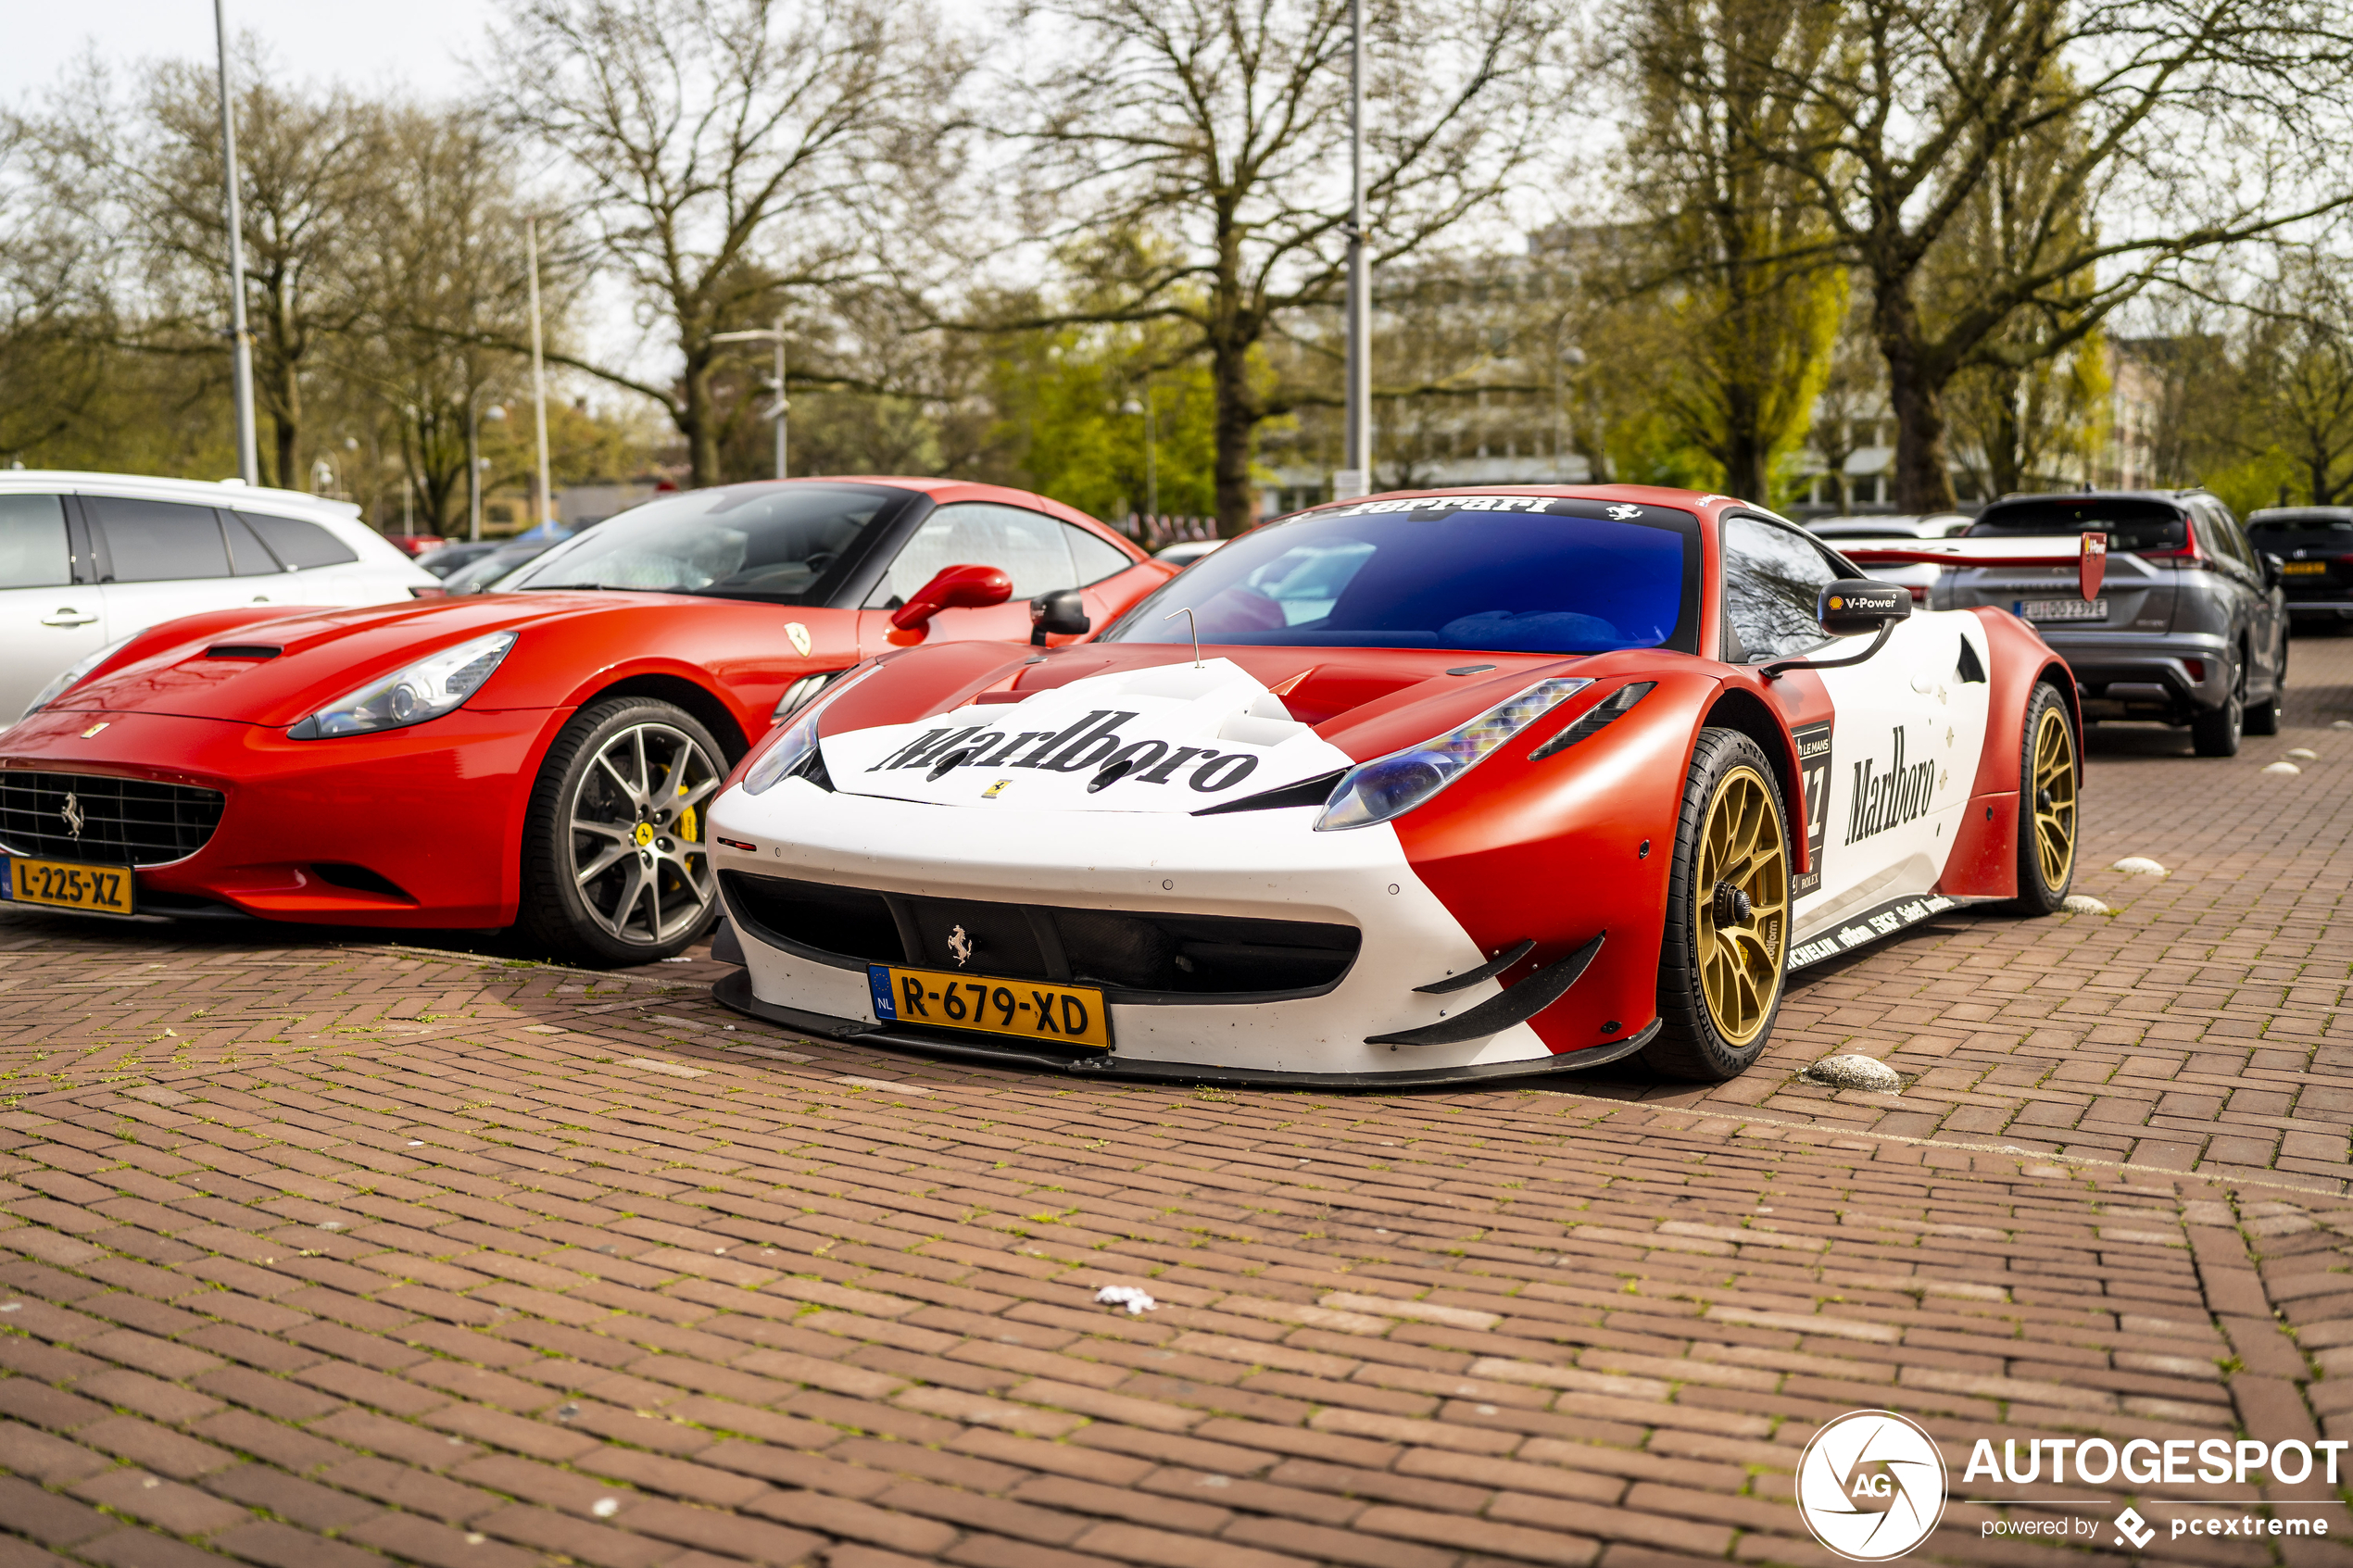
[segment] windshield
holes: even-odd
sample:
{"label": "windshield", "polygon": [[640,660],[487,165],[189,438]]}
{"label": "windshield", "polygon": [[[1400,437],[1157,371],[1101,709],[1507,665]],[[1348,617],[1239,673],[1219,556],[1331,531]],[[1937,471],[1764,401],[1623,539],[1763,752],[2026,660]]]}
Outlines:
{"label": "windshield", "polygon": [[2296,548],[2315,548],[2353,553],[2353,513],[2341,510],[2261,515],[2250,519],[2246,526],[2248,536],[2256,547],[2275,552]]}
{"label": "windshield", "polygon": [[816,602],[839,576],[877,520],[894,513],[912,498],[908,492],[875,486],[804,482],[717,487],[655,500],[608,520],[551,551],[497,587],[502,591],[563,588],[618,588],[789,603]]}
{"label": "windshield", "polygon": [[1970,537],[2039,535],[2106,532],[2110,548],[2123,553],[2177,549],[2187,543],[2187,525],[2183,508],[2167,502],[2130,497],[2064,498],[2053,496],[1990,506],[1969,531]]}
{"label": "windshield", "polygon": [[1182,609],[1191,609],[1202,644],[1568,653],[1654,646],[1693,650],[1699,562],[1696,519],[1676,510],[1541,497],[1480,495],[1359,503],[1316,511],[1245,534],[1194,563],[1103,635],[1110,642],[1185,644],[1191,637]]}

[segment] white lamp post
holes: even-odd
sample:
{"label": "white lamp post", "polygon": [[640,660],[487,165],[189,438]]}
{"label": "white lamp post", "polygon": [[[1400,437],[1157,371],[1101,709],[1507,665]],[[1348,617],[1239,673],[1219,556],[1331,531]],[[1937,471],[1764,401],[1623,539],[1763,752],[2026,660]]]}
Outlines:
{"label": "white lamp post", "polygon": [[780,313],[773,329],[752,329],[713,334],[710,341],[715,344],[756,342],[773,342],[774,348],[774,388],[777,399],[770,413],[774,424],[774,458],[775,477],[780,480],[787,478],[787,448],[786,420],[788,402],[786,394],[786,358],[785,320]]}
{"label": "white lamp post", "polygon": [[[235,434],[240,478],[248,487],[259,483],[252,375],[251,342],[246,320],[238,166],[226,40],[225,0],[215,0],[219,86],[224,170],[225,214],[231,278],[230,299]],[[291,483],[291,476],[280,474],[281,483]]]}

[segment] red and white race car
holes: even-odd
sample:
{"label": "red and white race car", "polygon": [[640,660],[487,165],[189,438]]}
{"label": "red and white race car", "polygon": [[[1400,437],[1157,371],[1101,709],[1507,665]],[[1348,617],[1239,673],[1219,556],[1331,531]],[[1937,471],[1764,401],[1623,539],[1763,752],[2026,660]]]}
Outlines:
{"label": "red and white race car", "polygon": [[969,644],[891,652],[850,673],[741,763],[711,809],[712,853],[742,969],[717,987],[723,1002],[803,1031],[1126,1077],[1330,1085],[1483,1079],[1641,1059],[1675,1078],[1730,1078],[1764,1049],[1788,974],[1961,905],[1999,900],[2032,915],[2059,909],[2072,879],[2080,775],[2075,682],[2032,629],[2004,611],[1926,612],[1792,523],[1726,496],[1606,486],[1399,495],[1323,507],[1238,537],[1155,592],[1093,642],[1048,649]]}

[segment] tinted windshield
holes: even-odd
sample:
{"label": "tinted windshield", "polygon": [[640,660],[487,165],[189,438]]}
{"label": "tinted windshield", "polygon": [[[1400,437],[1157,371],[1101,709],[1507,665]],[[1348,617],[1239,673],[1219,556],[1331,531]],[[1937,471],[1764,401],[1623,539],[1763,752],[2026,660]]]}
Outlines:
{"label": "tinted windshield", "polygon": [[[1106,642],[1184,643],[1190,639],[1182,608],[1193,610],[1202,644],[1573,653],[1649,646],[1694,648],[1699,554],[1696,521],[1690,514],[1658,508],[1617,507],[1626,518],[1567,514],[1602,512],[1602,503],[1479,496],[1363,503],[1315,512],[1243,535],[1199,560],[1105,633]],[[1467,509],[1499,502],[1554,510]]]}
{"label": "tinted windshield", "polygon": [[2318,548],[2334,551],[2353,551],[2353,512],[2314,512],[2298,514],[2258,515],[2246,522],[2246,533],[2256,548],[2276,552],[2295,548]]}
{"label": "tinted windshield", "polygon": [[878,519],[887,518],[912,498],[908,492],[872,486],[802,482],[717,487],[652,501],[607,521],[561,546],[499,587],[503,591],[606,587],[786,602],[812,602],[832,586]]}
{"label": "tinted windshield", "polygon": [[2109,536],[2109,547],[2116,551],[2135,552],[2178,548],[2188,541],[2183,509],[2171,503],[2133,497],[2047,497],[1996,504],[1988,508],[1969,532],[1969,536],[2047,535],[2105,531]]}

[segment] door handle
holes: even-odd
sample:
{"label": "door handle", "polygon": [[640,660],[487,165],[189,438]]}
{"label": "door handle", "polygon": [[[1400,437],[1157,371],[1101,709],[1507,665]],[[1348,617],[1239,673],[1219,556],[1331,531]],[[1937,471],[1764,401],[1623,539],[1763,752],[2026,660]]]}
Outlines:
{"label": "door handle", "polygon": [[265,604],[271,602],[268,595],[256,595],[250,602],[257,604]]}
{"label": "door handle", "polygon": [[41,623],[49,626],[70,627],[95,622],[99,618],[93,614],[85,614],[71,607],[62,607],[51,614],[43,618]]}

